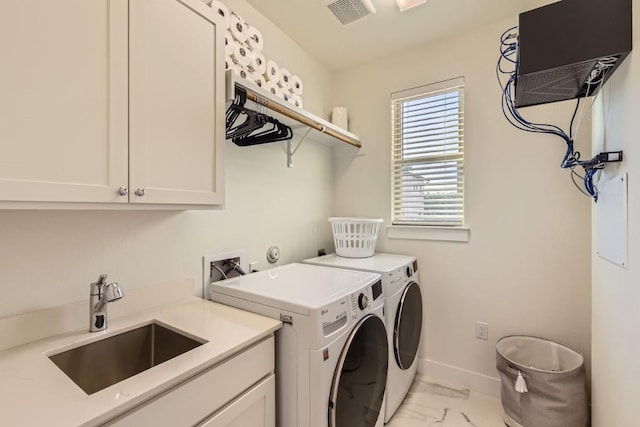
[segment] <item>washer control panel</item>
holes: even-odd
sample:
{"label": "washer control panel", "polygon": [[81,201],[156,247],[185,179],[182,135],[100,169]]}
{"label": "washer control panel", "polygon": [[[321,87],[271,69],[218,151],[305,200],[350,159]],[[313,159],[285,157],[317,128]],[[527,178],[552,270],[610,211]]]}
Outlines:
{"label": "washer control panel", "polygon": [[389,281],[391,285],[396,285],[399,283],[403,283],[407,280],[407,276],[406,274],[408,271],[408,267],[403,267],[394,270],[388,273]]}
{"label": "washer control panel", "polygon": [[360,309],[360,310],[364,310],[368,308],[369,306],[369,300],[368,296],[364,294],[360,294],[358,298],[358,305]]}
{"label": "washer control panel", "polygon": [[411,279],[417,272],[417,263],[413,262],[402,267],[396,269],[388,273],[392,282],[394,282]]}
{"label": "washer control panel", "polygon": [[408,282],[417,280],[418,277],[416,267],[418,266],[413,262],[399,267],[385,273],[384,277],[385,279],[385,297],[393,295],[397,292],[401,291]]}
{"label": "washer control panel", "polygon": [[411,278],[413,275],[413,267],[414,266],[410,265],[406,267],[406,274],[407,278]]}
{"label": "washer control panel", "polygon": [[350,295],[350,299],[352,318],[355,319],[359,317],[362,314],[366,313],[371,310],[371,304],[374,300],[372,286],[368,286],[358,292],[357,292]]}
{"label": "washer control panel", "polygon": [[347,298],[343,298],[338,302],[323,307],[320,311],[323,332],[324,336],[330,335],[340,329],[347,324],[348,316],[348,305]]}

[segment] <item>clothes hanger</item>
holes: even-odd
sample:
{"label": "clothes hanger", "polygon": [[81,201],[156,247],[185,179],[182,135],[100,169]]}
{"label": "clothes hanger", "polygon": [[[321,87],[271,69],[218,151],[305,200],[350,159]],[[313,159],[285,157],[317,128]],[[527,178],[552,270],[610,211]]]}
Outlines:
{"label": "clothes hanger", "polygon": [[[248,118],[245,113],[246,109],[244,108],[246,101],[246,91],[239,89],[237,89],[235,95],[234,99],[229,106],[226,112],[226,128],[227,138],[231,138],[235,128],[243,123]],[[241,122],[237,123],[241,116],[246,115]]]}
{"label": "clothes hanger", "polygon": [[231,129],[231,133],[230,137],[233,139],[240,138],[264,127],[264,126],[267,121],[267,116],[261,113],[251,110],[245,108],[243,112],[246,116],[246,120]]}
{"label": "clothes hanger", "polygon": [[292,139],[293,133],[291,128],[276,119],[261,112],[246,108],[247,92],[242,88],[237,88],[234,99],[226,111],[226,138],[231,140],[239,146],[249,146]]}
{"label": "clothes hanger", "polygon": [[265,126],[252,132],[232,139],[233,142],[240,146],[248,146],[280,141],[289,140],[294,136],[291,127],[282,123],[276,119],[270,116],[265,116],[266,121]]}

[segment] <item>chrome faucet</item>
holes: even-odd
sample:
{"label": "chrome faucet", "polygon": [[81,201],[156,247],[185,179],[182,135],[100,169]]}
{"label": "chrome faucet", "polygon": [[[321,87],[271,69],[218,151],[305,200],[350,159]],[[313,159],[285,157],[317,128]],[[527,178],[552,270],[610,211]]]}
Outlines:
{"label": "chrome faucet", "polygon": [[107,303],[121,299],[124,295],[118,283],[106,284],[107,274],[101,274],[96,282],[90,284],[90,332],[95,332],[105,330],[107,327]]}

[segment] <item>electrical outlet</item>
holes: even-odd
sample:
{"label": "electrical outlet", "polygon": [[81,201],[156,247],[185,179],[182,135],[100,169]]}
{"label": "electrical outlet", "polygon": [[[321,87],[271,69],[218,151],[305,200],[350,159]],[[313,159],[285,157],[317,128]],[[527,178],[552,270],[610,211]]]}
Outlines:
{"label": "electrical outlet", "polygon": [[477,323],[476,321],[476,338],[484,340],[488,340],[488,323],[478,321]]}
{"label": "electrical outlet", "polygon": [[233,266],[239,265],[240,269],[247,273],[249,272],[249,267],[246,260],[246,256],[244,250],[238,250],[229,252],[203,256],[203,297],[209,300],[209,286],[211,283],[240,275],[240,273]]}

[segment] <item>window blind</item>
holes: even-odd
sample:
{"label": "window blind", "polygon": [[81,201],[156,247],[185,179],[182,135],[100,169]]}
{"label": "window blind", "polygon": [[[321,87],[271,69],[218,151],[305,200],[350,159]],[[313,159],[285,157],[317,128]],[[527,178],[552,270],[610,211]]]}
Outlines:
{"label": "window blind", "polygon": [[408,90],[392,94],[392,187],[393,225],[421,225],[460,226],[464,225],[464,82],[462,78],[451,80]]}

